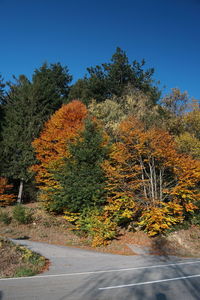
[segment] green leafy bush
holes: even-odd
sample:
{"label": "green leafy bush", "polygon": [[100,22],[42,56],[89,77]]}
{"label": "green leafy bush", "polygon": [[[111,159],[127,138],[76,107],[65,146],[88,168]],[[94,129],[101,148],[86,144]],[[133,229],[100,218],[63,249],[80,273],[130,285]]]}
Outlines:
{"label": "green leafy bush", "polygon": [[200,214],[195,213],[192,217],[191,222],[192,225],[195,225],[200,226]]}
{"label": "green leafy bush", "polygon": [[109,241],[116,237],[117,233],[117,224],[108,218],[107,219],[100,208],[94,207],[95,208],[85,209],[82,213],[82,214],[75,213],[65,212],[65,216],[64,218],[75,225],[75,230],[80,231],[81,235],[86,234],[92,238],[92,246],[96,247],[97,246],[108,245]]}
{"label": "green leafy bush", "polygon": [[28,267],[19,267],[16,271],[14,275],[14,277],[23,277],[32,276],[38,273],[35,272],[35,271]]}
{"label": "green leafy bush", "polygon": [[33,220],[33,214],[32,210],[27,208],[24,206],[20,204],[18,204],[14,207],[13,212],[13,219],[17,221],[18,223],[23,224],[27,224],[32,222]]}

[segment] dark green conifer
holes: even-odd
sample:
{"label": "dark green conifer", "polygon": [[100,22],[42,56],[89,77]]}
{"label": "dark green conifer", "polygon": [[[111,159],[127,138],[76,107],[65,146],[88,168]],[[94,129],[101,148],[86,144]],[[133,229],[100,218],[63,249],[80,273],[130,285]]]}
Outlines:
{"label": "dark green conifer", "polygon": [[58,211],[62,211],[63,209],[67,209],[72,212],[80,212],[87,208],[98,207],[102,205],[105,201],[105,179],[104,172],[101,166],[101,164],[106,157],[108,150],[108,146],[103,145],[103,139],[101,131],[95,122],[88,118],[85,123],[85,128],[76,142],[71,144],[69,147],[70,157],[65,160],[65,164],[60,174],[55,174],[55,176],[62,188],[55,194],[52,209]]}
{"label": "dark green conifer", "polygon": [[143,92],[149,96],[150,101],[155,104],[160,96],[160,92],[154,84],[152,77],[154,73],[154,69],[152,68],[145,70],[145,62],[143,59],[141,63],[134,61],[131,65],[125,52],[117,46],[116,51],[112,56],[111,62],[98,65],[94,67],[87,68],[88,76],[86,76],[82,79],[79,79],[71,88],[69,94],[69,100],[76,99],[80,99],[86,104],[94,99],[99,102],[115,97],[121,97],[126,90],[127,86],[133,89],[137,89]]}
{"label": "dark green conifer", "polygon": [[42,128],[45,121],[47,121],[52,113],[59,108],[66,99],[68,94],[68,85],[71,80],[71,77],[68,73],[68,68],[62,67],[59,63],[50,65],[44,64],[40,69],[36,69],[31,82],[23,74],[13,83],[9,83],[10,90],[9,90],[4,111],[4,119],[2,129],[2,136],[1,151],[3,163],[2,164],[2,174],[20,185],[18,197],[18,202],[21,202],[23,186],[23,182],[29,182],[33,175],[29,171],[29,167],[35,163],[34,152],[32,146],[32,141],[37,138]]}

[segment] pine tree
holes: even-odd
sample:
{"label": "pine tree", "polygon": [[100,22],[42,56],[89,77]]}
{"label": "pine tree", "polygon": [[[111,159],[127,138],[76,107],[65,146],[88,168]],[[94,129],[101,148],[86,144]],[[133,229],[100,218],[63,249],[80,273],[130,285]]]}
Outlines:
{"label": "pine tree", "polygon": [[157,87],[153,85],[154,81],[152,77],[154,73],[154,69],[152,68],[145,70],[145,62],[143,59],[141,63],[134,61],[131,65],[125,52],[117,46],[116,51],[112,56],[111,62],[98,65],[94,67],[87,68],[88,76],[86,76],[82,79],[80,79],[71,87],[69,95],[69,99],[71,100],[76,98],[81,100],[87,104],[93,99],[99,102],[116,97],[121,97],[124,93],[128,85],[133,89],[139,90],[146,94],[150,99],[152,103],[156,103],[160,96],[160,92]]}
{"label": "pine tree", "polygon": [[32,178],[32,174],[29,171],[29,167],[35,163],[35,159],[33,149],[31,144],[34,139],[38,137],[43,127],[44,122],[48,120],[52,113],[59,108],[66,99],[68,94],[68,85],[72,78],[68,73],[68,69],[58,63],[49,65],[45,63],[40,69],[36,69],[32,77],[32,81],[29,81],[24,75],[20,75],[18,79],[14,77],[17,82],[9,83],[10,89],[8,93],[7,101],[5,107],[5,118],[2,133],[2,146],[1,144],[3,163],[3,175],[13,180],[19,181],[20,185],[18,197],[18,202],[21,202],[23,187],[23,183],[28,181]]}
{"label": "pine tree", "polygon": [[4,114],[5,96],[4,89],[5,88],[5,84],[4,84],[2,76],[0,74],[0,142],[1,140],[1,133],[3,120]]}
{"label": "pine tree", "polygon": [[5,107],[5,118],[2,133],[2,146],[3,168],[3,175],[12,179],[20,182],[20,187],[18,197],[18,202],[21,202],[23,183],[28,181],[31,177],[28,167],[34,163],[34,156],[31,144],[32,141],[38,134],[42,125],[41,122],[41,111],[32,95],[32,88],[31,84],[25,76],[21,76],[18,82],[18,85],[14,87],[10,93],[10,97]]}
{"label": "pine tree", "polygon": [[107,154],[108,148],[105,144],[102,134],[96,123],[89,118],[85,121],[85,128],[76,142],[71,144],[69,148],[70,157],[66,159],[62,170],[59,174],[55,174],[55,178],[59,181],[61,188],[54,196],[54,210],[61,211],[66,209],[72,212],[80,212],[87,208],[98,207],[104,203],[105,199],[105,179],[104,172],[101,165]]}
{"label": "pine tree", "polygon": [[60,108],[62,104],[66,102],[69,90],[69,84],[72,80],[72,76],[70,75],[67,66],[64,67],[59,63],[50,64],[44,63],[40,68],[35,70],[32,79],[34,97],[39,100],[37,101],[42,103],[46,111],[46,119],[58,109]]}

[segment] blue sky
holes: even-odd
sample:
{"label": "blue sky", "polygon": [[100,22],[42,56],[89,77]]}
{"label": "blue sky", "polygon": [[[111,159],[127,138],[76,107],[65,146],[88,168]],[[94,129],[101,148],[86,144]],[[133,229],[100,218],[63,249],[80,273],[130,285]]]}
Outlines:
{"label": "blue sky", "polygon": [[78,0],[74,1],[62,0],[0,0],[0,72],[7,81],[13,75],[25,74],[30,78],[35,68],[40,67],[42,63],[46,61],[51,63],[60,62],[68,67],[75,81],[86,73],[86,68],[98,64],[109,61],[117,46],[125,50],[131,62],[135,59],[139,61],[144,57],[147,62],[146,66],[155,68],[154,78],[161,81],[160,87],[167,86],[165,92],[174,87],[178,87],[183,91],[187,90],[192,98],[200,99],[200,0],[97,0]]}

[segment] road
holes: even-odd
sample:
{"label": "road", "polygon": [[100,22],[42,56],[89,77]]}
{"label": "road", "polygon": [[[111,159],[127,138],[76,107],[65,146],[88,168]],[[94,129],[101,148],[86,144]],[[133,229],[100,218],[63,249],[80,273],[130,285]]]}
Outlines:
{"label": "road", "polygon": [[182,259],[175,257],[169,257],[146,255],[125,256],[106,254],[60,246],[56,246],[47,244],[28,241],[20,241],[31,249],[41,253],[51,260],[51,264],[49,270],[42,274],[33,277],[4,279],[0,279],[0,299],[5,300],[59,300],[109,300],[113,299],[118,300],[142,300],[146,299],[165,300],[180,300],[200,299],[200,260],[196,259]]}

